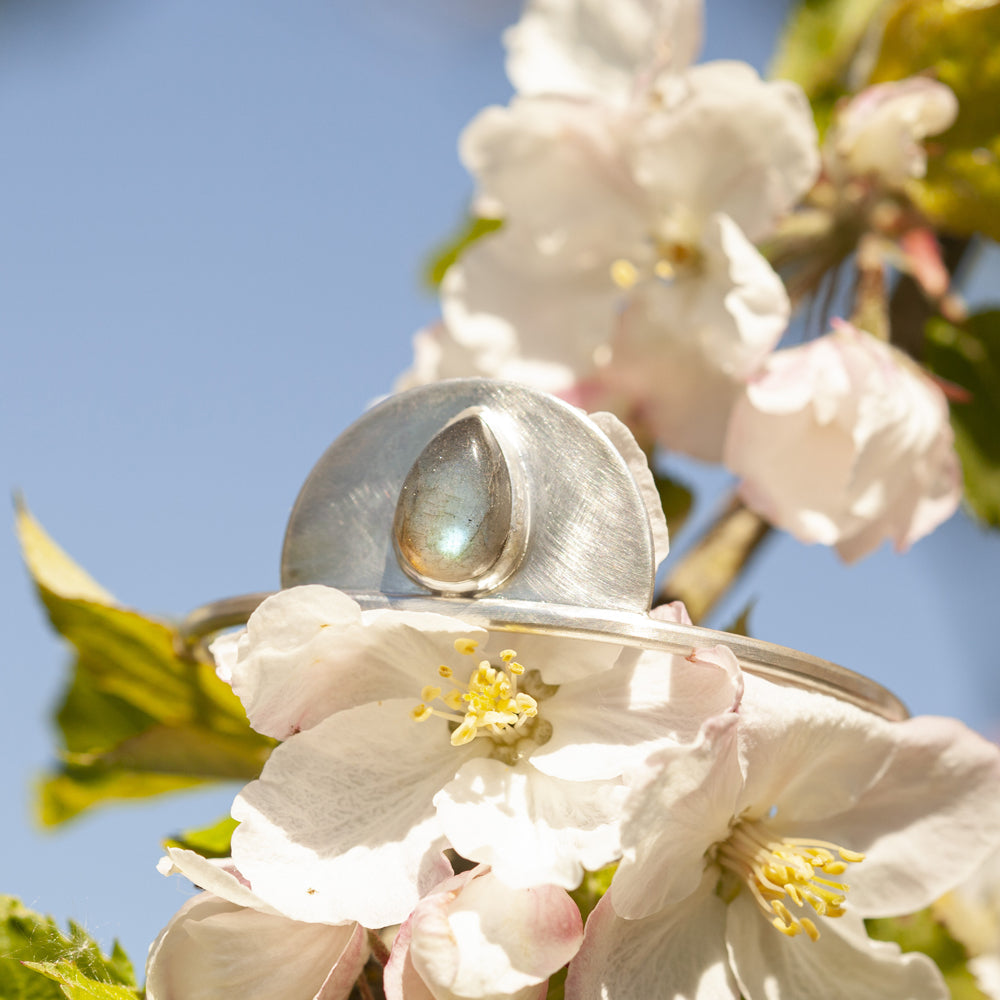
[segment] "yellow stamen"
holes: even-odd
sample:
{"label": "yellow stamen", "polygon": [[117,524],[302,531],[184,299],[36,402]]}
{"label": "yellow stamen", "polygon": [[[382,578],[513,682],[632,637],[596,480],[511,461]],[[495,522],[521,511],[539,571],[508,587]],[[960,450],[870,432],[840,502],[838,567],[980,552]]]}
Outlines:
{"label": "yellow stamen", "polygon": [[[488,659],[482,659],[471,673],[465,688],[453,687],[445,692],[437,685],[426,685],[421,692],[422,703],[410,713],[415,720],[422,721],[433,714],[460,723],[451,734],[451,743],[456,746],[464,745],[478,736],[489,736],[499,743],[508,744],[522,738],[517,732],[538,715],[536,698],[517,690],[517,678],[524,673],[524,667],[515,661],[516,651],[506,648],[498,655],[503,665],[496,668]],[[454,644],[456,651],[465,656],[475,652],[478,643],[469,639],[458,639]],[[443,678],[450,678],[453,670],[442,664],[437,673]],[[439,700],[451,711],[446,712],[428,705]]]}
{"label": "yellow stamen", "polygon": [[864,855],[825,841],[782,837],[761,821],[742,821],[733,828],[728,839],[713,850],[715,858],[722,868],[738,876],[747,886],[772,926],[789,937],[804,932],[813,942],[819,938],[819,932],[813,920],[801,913],[793,914],[785,900],[800,911],[808,907],[818,916],[833,918],[843,915],[848,885],[822,876],[842,874],[848,864],[864,861]]}
{"label": "yellow stamen", "polygon": [[613,281],[620,289],[627,290],[634,286],[638,280],[638,272],[635,266],[628,260],[621,258],[614,261],[611,265],[610,270],[610,274]]}

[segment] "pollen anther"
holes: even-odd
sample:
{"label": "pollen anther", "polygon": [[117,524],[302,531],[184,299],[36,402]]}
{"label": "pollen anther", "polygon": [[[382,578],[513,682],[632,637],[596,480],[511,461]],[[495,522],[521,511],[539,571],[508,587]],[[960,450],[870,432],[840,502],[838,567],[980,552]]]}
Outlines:
{"label": "pollen anther", "polygon": [[864,855],[824,841],[783,837],[761,821],[742,821],[733,828],[728,839],[714,848],[714,857],[723,869],[733,873],[746,884],[761,910],[776,929],[791,937],[803,932],[814,942],[820,935],[815,923],[802,913],[794,914],[785,901],[800,911],[808,907],[818,916],[833,918],[843,915],[848,885],[822,876],[842,874],[848,864],[863,861]]}
{"label": "pollen anther", "polygon": [[[422,703],[410,712],[417,722],[436,714],[458,724],[451,734],[451,745],[461,746],[480,736],[490,736],[498,743],[507,744],[520,738],[518,732],[538,715],[536,698],[517,690],[517,679],[524,671],[524,666],[515,662],[516,652],[510,648],[499,653],[503,666],[495,666],[487,659],[480,660],[471,673],[465,689],[456,686],[444,693],[437,685],[426,685],[421,692]],[[456,652],[466,655],[473,653],[478,645],[472,640],[455,640]],[[442,664],[437,673],[443,678],[451,677],[451,669]],[[440,700],[449,711],[443,711],[428,705]]]}

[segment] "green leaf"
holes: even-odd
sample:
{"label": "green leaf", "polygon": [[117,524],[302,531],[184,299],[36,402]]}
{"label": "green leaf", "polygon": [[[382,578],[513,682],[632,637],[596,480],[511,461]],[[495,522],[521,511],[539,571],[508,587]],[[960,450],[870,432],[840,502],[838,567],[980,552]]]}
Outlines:
{"label": "green leaf", "polygon": [[230,856],[232,835],[237,825],[236,821],[227,816],[207,828],[184,831],[176,836],[165,841],[165,846],[191,850],[207,858],[222,858]]}
{"label": "green leaf", "polygon": [[962,237],[982,233],[1000,240],[1000,69],[1000,0],[979,0],[960,4],[950,0],[900,0],[886,23],[882,45],[871,78],[871,83],[898,79],[925,72],[951,87],[959,101],[959,115],[952,129],[927,141],[930,154],[926,179],[911,183],[911,196],[939,227]]}
{"label": "green leaf", "polygon": [[937,919],[932,910],[928,909],[910,916],[866,920],[866,924],[870,936],[876,940],[896,942],[904,952],[919,951],[929,956],[939,967],[949,987],[953,1000],[989,1000],[978,988],[974,977],[967,967],[968,956],[964,947],[951,936],[943,922]]}
{"label": "green leaf", "polygon": [[204,779],[181,776],[135,773],[118,769],[104,771],[97,767],[76,767],[66,764],[58,772],[43,779],[37,788],[36,811],[39,820],[44,826],[51,827],[67,822],[92,807],[114,801],[124,801],[144,799],[167,793],[190,789],[203,783]]}
{"label": "green leaf", "polygon": [[849,90],[847,76],[859,47],[869,32],[877,28],[876,15],[888,6],[886,0],[803,0],[794,9],[789,17],[769,72],[772,77],[793,80],[801,85],[812,102],[821,128],[826,124],[835,101]]}
{"label": "green leaf", "polygon": [[[114,944],[111,955],[105,956],[97,944],[79,925],[70,922],[68,935],[63,934],[53,920],[28,909],[18,900],[9,896],[0,896],[0,996],[8,1000],[60,1000],[64,997],[106,997],[110,1000],[136,1000],[135,977],[131,963],[118,943]],[[112,993],[70,993],[48,979],[42,978],[34,971],[40,964],[57,966],[69,975],[119,990]]]}
{"label": "green leaf", "polygon": [[440,247],[432,253],[430,261],[426,268],[426,281],[433,288],[437,288],[441,283],[447,271],[455,262],[464,249],[484,236],[496,231],[503,225],[502,220],[498,219],[469,216],[459,230]]}
{"label": "green leaf", "polygon": [[616,863],[594,872],[586,871],[579,887],[571,891],[570,895],[576,903],[581,913],[584,922],[607,891],[618,866]]}
{"label": "green leaf", "polygon": [[72,677],[56,717],[65,747],[62,767],[41,785],[39,817],[47,825],[61,823],[103,800],[148,797],[211,780],[249,780],[256,777],[275,742],[250,730],[243,708],[231,689],[217,677],[209,656],[200,647],[188,648],[174,626],[120,606],[49,539],[39,524],[19,504],[16,522],[25,558],[53,627],[71,643],[76,654]]}
{"label": "green leaf", "polygon": [[70,1000],[136,1000],[140,995],[137,990],[118,984],[94,980],[84,975],[70,963],[26,962],[27,967],[33,969],[62,986],[61,993]]}
{"label": "green leaf", "polygon": [[953,402],[951,412],[957,450],[962,462],[966,501],[976,515],[990,526],[1000,527],[1000,374],[1000,309],[974,315],[959,326],[936,317],[928,323],[925,362],[934,373],[966,390],[970,396],[969,402]]}

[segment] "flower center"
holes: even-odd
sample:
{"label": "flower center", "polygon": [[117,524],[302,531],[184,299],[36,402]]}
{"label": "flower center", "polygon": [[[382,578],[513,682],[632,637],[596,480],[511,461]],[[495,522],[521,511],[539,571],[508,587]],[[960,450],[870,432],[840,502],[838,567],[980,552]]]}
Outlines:
{"label": "flower center", "polygon": [[665,282],[671,282],[682,272],[688,272],[700,268],[702,263],[701,251],[696,244],[678,240],[656,240],[652,248],[652,259],[641,263],[637,263],[627,258],[618,258],[610,264],[610,276],[615,285],[622,291],[629,291],[642,280],[652,277]]}
{"label": "flower center", "polygon": [[[421,692],[421,703],[410,712],[413,720],[422,721],[435,715],[457,723],[450,740],[453,746],[465,745],[478,737],[489,737],[496,743],[508,745],[521,738],[528,723],[537,717],[537,700],[529,694],[518,691],[518,678],[524,674],[524,667],[516,661],[516,651],[508,649],[498,654],[503,666],[495,666],[488,660],[481,660],[471,673],[465,688],[453,686],[447,691],[436,685],[427,685]],[[469,639],[458,639],[454,644],[457,652],[471,656],[476,652],[477,643]],[[443,665],[437,669],[441,679],[450,680],[454,674],[450,667]],[[434,702],[442,702],[445,708],[435,708]]]}
{"label": "flower center", "polygon": [[[848,885],[826,877],[842,875],[848,864],[864,861],[864,855],[825,841],[782,837],[761,821],[742,821],[734,827],[728,839],[714,848],[714,857],[725,873],[731,873],[738,878],[737,890],[743,882],[747,885],[762,911],[777,930],[791,937],[804,931],[814,942],[820,936],[815,924],[806,914],[808,906],[818,916],[833,918],[843,915]],[[798,911],[794,914],[788,904]]]}

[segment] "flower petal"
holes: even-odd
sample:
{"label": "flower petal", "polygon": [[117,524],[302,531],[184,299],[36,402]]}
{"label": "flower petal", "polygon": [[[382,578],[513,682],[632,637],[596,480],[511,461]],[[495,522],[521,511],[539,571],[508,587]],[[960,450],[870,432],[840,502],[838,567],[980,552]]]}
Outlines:
{"label": "flower petal", "polygon": [[693,220],[705,220],[715,213],[725,213],[754,242],[767,235],[782,216],[789,212],[814,183],[820,169],[817,135],[809,103],[800,87],[787,81],[763,81],[749,64],[732,61],[712,61],[689,69],[683,76],[686,94],[659,114],[646,115],[637,128],[634,152],[635,174],[641,185],[654,195],[656,204],[681,205]]}
{"label": "flower petal", "polygon": [[887,766],[850,809],[817,822],[805,822],[795,827],[797,836],[821,836],[867,855],[851,874],[848,905],[864,917],[888,916],[912,912],[924,907],[968,877],[1000,843],[1000,750],[953,719],[921,717],[888,726],[893,737]]}
{"label": "flower petal", "polygon": [[228,902],[275,915],[279,912],[255,895],[247,882],[233,866],[231,859],[219,860],[209,860],[190,850],[167,848],[167,856],[161,860],[157,867],[162,875],[182,874],[200,888]]}
{"label": "flower petal", "polygon": [[614,778],[635,768],[656,749],[668,743],[693,741],[706,718],[731,709],[737,700],[740,683],[738,662],[726,647],[717,647],[728,661],[723,666],[713,661],[709,652],[685,657],[654,651],[644,651],[634,666],[621,665],[583,681],[565,685],[541,707],[542,716],[553,726],[550,741],[531,753],[531,764],[550,776],[572,780]]}
{"label": "flower petal", "polygon": [[543,774],[526,761],[510,766],[493,759],[478,759],[464,764],[456,777],[437,794],[434,799],[441,825],[454,849],[464,857],[490,865],[497,877],[514,889],[549,884],[571,889],[580,884],[584,868],[595,870],[617,859],[619,852],[618,822],[625,788],[605,781],[562,781]]}
{"label": "flower petal", "polygon": [[666,748],[650,758],[647,775],[630,794],[622,834],[624,856],[609,891],[615,910],[624,917],[635,919],[646,917],[665,907],[680,903],[697,890],[706,869],[716,870],[706,857],[711,847],[727,838],[742,779],[736,752],[738,715],[732,712],[709,720],[695,745]]}
{"label": "flower petal", "polygon": [[447,881],[422,901],[407,922],[409,932],[403,944],[408,947],[410,962],[438,1000],[460,997],[500,1000],[506,997],[528,1000],[544,995],[545,981],[577,952],[584,932],[578,908],[566,892],[551,885],[513,890],[499,881],[487,868],[480,866],[469,879],[462,876]]}
{"label": "flower petal", "polygon": [[363,612],[354,600],[333,588],[311,585],[283,590],[264,601],[249,620],[232,673],[233,688],[242,701],[253,728],[281,740],[308,728],[335,712],[368,702],[419,693],[420,688],[435,677],[436,667],[447,657],[454,658],[453,641],[460,636],[483,640],[485,631],[444,615],[380,610]]}
{"label": "flower petal", "polygon": [[846,813],[885,770],[894,751],[898,731],[895,725],[838,698],[775,683],[751,675],[745,677],[745,693],[741,705],[740,756],[746,782],[736,811],[758,818],[776,807],[780,828],[792,835],[802,824]]}
{"label": "flower petal", "polygon": [[825,1000],[945,1000],[951,996],[937,967],[927,956],[916,952],[901,953],[898,945],[870,940],[860,919],[853,920],[848,916],[818,921],[820,936],[816,942],[803,933],[792,939],[773,928],[746,891],[742,893],[729,906],[726,923],[726,935],[731,961],[743,995],[749,1000],[798,1000],[805,997],[821,997]]}
{"label": "flower petal", "polygon": [[451,779],[462,763],[481,750],[478,746],[452,747],[446,720],[434,717],[418,723],[411,718],[412,701],[396,700],[369,704],[335,714],[276,748],[259,779],[249,784],[236,799],[231,813],[240,823],[233,836],[233,861],[261,898],[292,918],[332,922],[356,920],[371,928],[400,922],[412,911],[421,893],[451,871],[440,852],[444,844],[432,801],[435,792]]}
{"label": "flower petal", "polygon": [[[725,904],[714,892],[716,872],[707,872],[694,893],[681,904],[664,909],[643,920],[626,920],[615,913],[607,894],[588,918],[583,946],[571,963],[566,985],[566,1000],[646,1000],[650,998],[684,998],[688,1000],[737,1000],[740,994],[730,971],[724,936]],[[802,993],[797,1000],[812,994]]]}
{"label": "flower petal", "polygon": [[346,1000],[367,956],[365,931],[354,924],[334,927],[317,923],[302,923],[233,904],[204,892],[186,902],[151,946],[147,969],[146,994],[149,1000],[216,1000],[223,996],[238,996],[243,1000],[271,1000],[279,996],[285,1000]]}
{"label": "flower petal", "polygon": [[662,70],[682,70],[694,60],[701,45],[702,25],[702,4],[697,0],[631,0],[610,4],[603,0],[530,0],[519,22],[505,33],[504,41],[508,51],[507,72],[514,86],[523,94],[559,93],[624,104],[631,100],[640,85]]}

